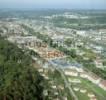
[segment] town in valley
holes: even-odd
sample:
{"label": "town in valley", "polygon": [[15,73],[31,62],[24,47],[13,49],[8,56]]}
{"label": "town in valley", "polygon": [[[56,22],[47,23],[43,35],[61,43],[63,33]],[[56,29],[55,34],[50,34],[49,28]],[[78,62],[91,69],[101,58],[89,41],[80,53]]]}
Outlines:
{"label": "town in valley", "polygon": [[[26,10],[25,11],[21,10],[14,11],[8,10],[0,10],[0,36],[6,41],[14,45],[27,55],[29,56],[32,61],[32,65],[43,78],[44,78],[45,82],[42,93],[43,97],[44,96],[43,100],[106,100],[106,11],[104,10],[64,10],[48,9],[44,10],[42,9],[40,10],[34,10],[30,11]],[[26,99],[0,99],[1,100],[28,100]],[[1,53],[0,54],[0,67],[2,62]],[[19,59],[17,63],[23,63]],[[32,100],[39,100],[37,99],[29,99]],[[2,50],[2,47],[0,47],[0,50]],[[0,81],[0,87],[1,85],[1,79]],[[0,97],[2,94],[0,91]],[[0,71],[0,75],[2,75],[1,73]]]}

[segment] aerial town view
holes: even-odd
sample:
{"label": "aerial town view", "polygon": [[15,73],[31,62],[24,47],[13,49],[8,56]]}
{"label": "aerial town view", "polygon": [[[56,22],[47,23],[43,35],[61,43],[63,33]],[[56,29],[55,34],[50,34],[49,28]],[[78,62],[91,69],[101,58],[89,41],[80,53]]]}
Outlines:
{"label": "aerial town view", "polygon": [[67,0],[58,0],[59,2],[55,0],[41,0],[37,1],[31,0],[24,0],[20,1],[16,0],[5,0],[0,2],[0,100],[106,100],[106,0],[94,0],[92,3],[92,0],[73,0],[75,1]]}

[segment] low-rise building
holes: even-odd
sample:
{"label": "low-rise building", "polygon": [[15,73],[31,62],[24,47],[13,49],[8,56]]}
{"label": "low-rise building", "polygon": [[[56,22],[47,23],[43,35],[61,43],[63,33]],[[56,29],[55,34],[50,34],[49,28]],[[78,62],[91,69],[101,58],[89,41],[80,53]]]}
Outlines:
{"label": "low-rise building", "polygon": [[98,58],[94,61],[94,62],[97,68],[99,68],[103,69],[103,63],[102,59]]}
{"label": "low-rise building", "polygon": [[106,80],[102,80],[99,85],[100,87],[106,91]]}
{"label": "low-rise building", "polygon": [[65,75],[70,76],[78,76],[78,72],[75,70],[65,70]]}
{"label": "low-rise building", "polygon": [[78,74],[81,76],[79,77],[86,78],[87,80],[88,77],[87,72],[82,72]]}
{"label": "low-rise building", "polygon": [[79,79],[74,79],[68,78],[68,81],[71,83],[81,83],[81,80]]}
{"label": "low-rise building", "polygon": [[93,83],[98,85],[100,83],[101,79],[100,77],[92,73],[88,73],[88,78],[87,76],[88,80],[89,80]]}

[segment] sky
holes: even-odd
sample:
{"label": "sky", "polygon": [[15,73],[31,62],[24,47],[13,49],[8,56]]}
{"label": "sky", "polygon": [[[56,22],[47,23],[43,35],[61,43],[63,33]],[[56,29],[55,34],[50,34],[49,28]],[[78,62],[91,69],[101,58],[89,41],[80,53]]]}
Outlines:
{"label": "sky", "polygon": [[62,9],[60,8],[67,9],[106,9],[106,0],[0,0],[0,8],[17,8],[21,9],[24,8],[29,8],[33,9],[38,8],[49,8]]}

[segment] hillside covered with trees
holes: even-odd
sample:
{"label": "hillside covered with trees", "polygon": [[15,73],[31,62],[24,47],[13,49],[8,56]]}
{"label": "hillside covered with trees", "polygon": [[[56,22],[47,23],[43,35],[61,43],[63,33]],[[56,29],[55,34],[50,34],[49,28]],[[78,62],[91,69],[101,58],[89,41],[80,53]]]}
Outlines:
{"label": "hillside covered with trees", "polygon": [[42,76],[40,76],[40,75],[32,65],[32,61],[30,56],[13,44],[8,42],[8,41],[4,39],[0,36],[0,100],[42,100],[43,98],[43,84],[44,80]]}

